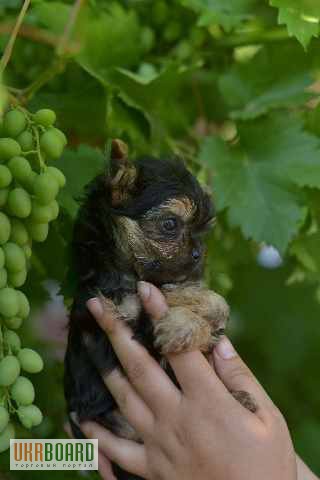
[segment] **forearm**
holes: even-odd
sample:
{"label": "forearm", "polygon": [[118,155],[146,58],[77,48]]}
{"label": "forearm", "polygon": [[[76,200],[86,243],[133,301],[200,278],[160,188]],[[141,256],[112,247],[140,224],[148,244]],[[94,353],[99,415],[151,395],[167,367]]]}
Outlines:
{"label": "forearm", "polygon": [[297,454],[296,456],[297,462],[298,480],[319,480],[319,477],[318,477],[311,472],[311,471],[304,463]]}

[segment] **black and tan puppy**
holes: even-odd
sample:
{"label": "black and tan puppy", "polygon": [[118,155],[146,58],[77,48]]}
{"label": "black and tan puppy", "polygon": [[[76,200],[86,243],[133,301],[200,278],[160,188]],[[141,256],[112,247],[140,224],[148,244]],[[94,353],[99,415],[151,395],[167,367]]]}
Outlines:
{"label": "black and tan puppy", "polygon": [[[86,307],[86,300],[97,295],[103,295],[110,306],[122,320],[129,323],[137,340],[144,344],[151,354],[161,362],[162,354],[198,349],[205,353],[209,351],[224,331],[228,317],[228,306],[222,297],[206,288],[202,283],[204,251],[202,236],[214,220],[214,211],[210,198],[180,160],[142,158],[133,163],[129,162],[125,145],[119,141],[113,141],[110,169],[94,180],[89,187],[74,230],[74,244],[75,266],[78,278],[78,288],[71,313],[68,347],[65,360],[65,391],[69,415],[74,435],[80,437],[79,423],[87,419],[95,420],[120,436],[135,438],[135,433],[118,411],[117,406],[101,379],[101,372],[105,373],[120,365],[107,338]],[[166,297],[169,307],[168,313],[155,327],[142,309],[137,293],[137,280],[147,280],[159,287]],[[248,408],[254,410],[254,404],[245,392],[236,392],[235,396]],[[132,479],[136,477],[116,469],[118,479]],[[170,376],[174,379],[169,366],[162,362]]]}

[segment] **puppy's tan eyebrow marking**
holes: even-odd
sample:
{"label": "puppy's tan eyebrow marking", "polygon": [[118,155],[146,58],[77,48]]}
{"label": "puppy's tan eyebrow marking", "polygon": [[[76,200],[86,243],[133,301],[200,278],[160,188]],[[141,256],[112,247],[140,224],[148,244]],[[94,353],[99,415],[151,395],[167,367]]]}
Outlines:
{"label": "puppy's tan eyebrow marking", "polygon": [[167,209],[174,214],[186,221],[188,220],[194,215],[196,208],[195,204],[188,198],[186,197],[182,197],[184,198],[171,199],[163,203],[160,207],[161,208],[165,208]]}

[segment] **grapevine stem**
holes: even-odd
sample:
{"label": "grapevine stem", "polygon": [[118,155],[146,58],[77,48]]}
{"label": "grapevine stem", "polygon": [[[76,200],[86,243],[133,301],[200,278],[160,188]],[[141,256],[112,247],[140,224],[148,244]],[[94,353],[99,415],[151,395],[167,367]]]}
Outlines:
{"label": "grapevine stem", "polygon": [[225,37],[220,39],[215,42],[217,46],[228,47],[235,47],[249,45],[254,44],[267,43],[284,40],[288,40],[288,32],[286,27],[280,27],[272,29],[266,30],[258,30],[240,33]]}
{"label": "grapevine stem", "polygon": [[39,133],[37,128],[33,126],[32,129],[34,133],[36,140],[36,142],[37,148],[36,148],[39,160],[40,170],[41,171],[45,167],[45,163],[43,160],[41,153],[40,144]]}
{"label": "grapevine stem", "polygon": [[15,25],[13,29],[3,55],[1,59],[0,66],[0,75],[3,73],[11,57],[11,56],[15,42],[17,36],[25,15],[30,4],[31,0],[24,0],[24,2],[21,10],[19,14]]}
{"label": "grapevine stem", "polygon": [[[56,47],[59,42],[61,37],[50,32],[44,29],[39,28],[29,25],[22,25],[17,36],[27,38],[38,43],[43,43],[51,46]],[[0,25],[0,34],[6,34],[11,32],[13,27],[13,23],[9,22]],[[67,52],[73,53],[73,52],[78,50],[79,46],[75,43],[69,46]]]}
{"label": "grapevine stem", "polygon": [[75,0],[75,2],[71,10],[69,18],[67,22],[62,36],[60,40],[56,49],[56,55],[61,56],[65,53],[67,44],[68,43],[74,27],[77,18],[80,11],[86,0]]}

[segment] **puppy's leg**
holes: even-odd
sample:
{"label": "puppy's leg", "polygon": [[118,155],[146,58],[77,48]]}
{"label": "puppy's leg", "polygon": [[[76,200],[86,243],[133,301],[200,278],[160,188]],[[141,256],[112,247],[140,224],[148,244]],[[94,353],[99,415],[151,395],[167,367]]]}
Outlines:
{"label": "puppy's leg", "polygon": [[[216,293],[205,288],[200,282],[194,283],[189,282],[184,284],[168,284],[163,286],[162,291],[166,298],[168,305],[174,310],[179,305],[185,309],[181,314],[183,318],[175,322],[175,329],[179,328],[177,323],[182,324],[181,331],[183,333],[183,328],[187,329],[190,320],[190,312],[193,312],[195,316],[191,317],[191,321],[196,320],[196,325],[189,327],[189,337],[195,334],[196,338],[192,340],[188,338],[188,345],[192,345],[192,349],[198,343],[198,347],[205,353],[211,352],[213,347],[224,333],[229,315],[229,308],[223,297]],[[232,395],[246,408],[254,413],[257,409],[257,404],[250,394],[244,391],[231,391]],[[174,339],[180,336],[175,332],[170,332],[171,327],[170,322],[166,325],[165,332],[166,340],[171,347],[172,341],[170,338],[171,333]],[[161,351],[169,353],[169,350],[164,346]],[[197,340],[202,336],[200,344]],[[199,317],[206,322],[199,321]],[[201,330],[201,334],[199,334],[199,325]],[[180,347],[184,343],[180,341]],[[180,351],[185,350],[181,347]],[[185,317],[185,326],[183,319]],[[210,327],[208,331],[208,324]],[[189,314],[185,313],[189,311]]]}
{"label": "puppy's leg", "polygon": [[182,306],[178,306],[170,308],[165,316],[154,324],[154,346],[162,354],[175,353],[199,349],[206,352],[212,340],[211,328],[207,321],[187,308]]}
{"label": "puppy's leg", "polygon": [[229,308],[224,298],[215,292],[207,289],[199,282],[189,282],[182,284],[167,284],[162,287],[162,291],[168,303],[169,307],[183,306],[205,320],[210,324],[213,334],[224,329],[226,326],[229,316]]}

